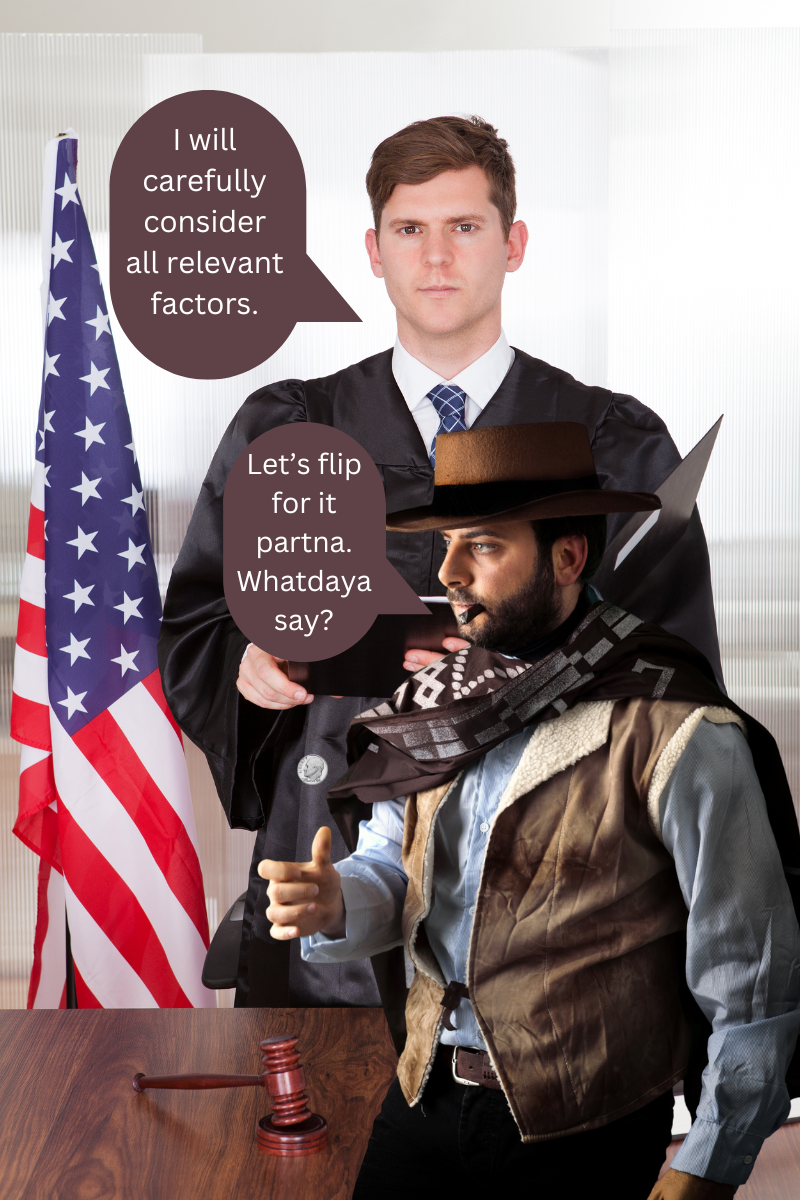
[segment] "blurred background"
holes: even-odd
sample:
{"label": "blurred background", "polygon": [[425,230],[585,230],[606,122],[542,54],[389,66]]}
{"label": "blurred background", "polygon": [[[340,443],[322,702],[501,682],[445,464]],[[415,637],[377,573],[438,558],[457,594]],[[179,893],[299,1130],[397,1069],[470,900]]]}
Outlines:
{"label": "blurred background", "polygon": [[[35,918],[36,857],[14,838],[19,756],[8,729],[20,573],[24,554],[42,361],[40,223],[43,150],[48,138],[71,125],[79,135],[78,181],[106,289],[108,284],[108,177],[115,150],[133,120],[166,96],[203,87],[238,92],[263,105],[286,126],[302,154],[308,185],[308,253],[362,318],[361,325],[300,324],[279,352],[256,370],[224,381],[183,380],[148,363],[111,321],[137,447],[162,594],[208,464],[228,422],[249,392],[275,379],[324,375],[393,344],[393,309],[368,267],[362,236],[372,222],[363,181],[374,145],[411,120],[447,113],[479,113],[508,139],[518,172],[519,213],[532,232],[526,265],[505,285],[504,326],[511,343],[574,374],[579,380],[635,395],[663,416],[684,456],[722,412],[726,417],[698,500],[709,543],[725,676],[730,695],[773,731],[781,747],[796,800],[800,795],[800,293],[800,3],[704,3],[580,0],[536,4],[497,0],[488,30],[485,6],[466,0],[456,15],[440,1],[403,7],[353,1],[298,0],[290,15],[278,4],[236,0],[218,11],[205,1],[191,10],[192,34],[172,3],[140,3],[134,18],[119,4],[86,2],[76,32],[58,33],[61,6],[39,3],[32,33],[23,8],[0,36],[0,948],[0,1007],[25,1007]],[[245,887],[254,834],[228,829],[201,753],[186,745],[211,929]]]}

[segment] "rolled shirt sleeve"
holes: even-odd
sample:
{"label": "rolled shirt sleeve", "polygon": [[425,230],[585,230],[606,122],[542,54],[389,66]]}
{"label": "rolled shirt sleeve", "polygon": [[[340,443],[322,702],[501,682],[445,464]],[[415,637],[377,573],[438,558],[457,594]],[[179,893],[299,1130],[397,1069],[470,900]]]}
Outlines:
{"label": "rolled shirt sleeve", "polygon": [[368,957],[402,944],[401,920],[408,880],[402,865],[402,846],[404,815],[404,800],[394,800],[374,804],[371,821],[360,823],[357,848],[351,856],[336,864],[340,877],[345,908],[346,930],[344,938],[332,939],[320,934],[301,939],[301,954],[305,961],[333,963]]}
{"label": "rolled shirt sleeve", "polygon": [[800,1027],[800,933],[752,757],[741,729],[734,724],[718,725],[702,719],[659,799],[662,841],[672,854],[688,912],[686,982],[712,1026],[697,1118],[671,1164],[674,1169],[736,1186],[746,1182],[763,1141],[787,1118],[791,1104],[784,1080]]}

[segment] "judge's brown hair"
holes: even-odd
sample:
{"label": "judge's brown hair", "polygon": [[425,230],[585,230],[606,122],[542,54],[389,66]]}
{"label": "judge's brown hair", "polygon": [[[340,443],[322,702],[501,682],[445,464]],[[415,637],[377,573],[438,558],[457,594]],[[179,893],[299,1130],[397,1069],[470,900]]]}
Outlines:
{"label": "judge's brown hair", "polygon": [[506,240],[516,212],[515,168],[505,140],[499,137],[496,128],[479,117],[444,116],[413,123],[387,138],[375,149],[366,179],[366,185],[372,207],[376,230],[379,235],[382,212],[397,184],[423,184],[446,171],[459,171],[475,165],[484,171],[489,182],[491,201],[499,212]]}

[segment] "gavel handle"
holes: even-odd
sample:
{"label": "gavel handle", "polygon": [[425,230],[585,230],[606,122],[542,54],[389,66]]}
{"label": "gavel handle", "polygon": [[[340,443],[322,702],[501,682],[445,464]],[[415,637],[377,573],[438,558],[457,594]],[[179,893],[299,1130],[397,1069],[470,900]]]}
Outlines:
{"label": "gavel handle", "polygon": [[140,1072],[133,1077],[132,1084],[135,1091],[142,1092],[147,1089],[170,1089],[189,1090],[243,1087],[265,1086],[266,1074],[254,1075],[194,1074],[149,1077]]}

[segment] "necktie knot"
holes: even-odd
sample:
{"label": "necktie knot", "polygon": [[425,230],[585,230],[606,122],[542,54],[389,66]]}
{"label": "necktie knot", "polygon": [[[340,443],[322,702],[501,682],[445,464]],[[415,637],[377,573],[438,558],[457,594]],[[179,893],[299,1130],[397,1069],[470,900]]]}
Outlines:
{"label": "necktie knot", "polygon": [[447,433],[466,430],[465,415],[466,394],[461,388],[446,383],[442,383],[433,388],[427,395],[439,416],[439,425],[431,448],[430,457],[431,466],[435,467],[435,455],[436,439],[440,433]]}

